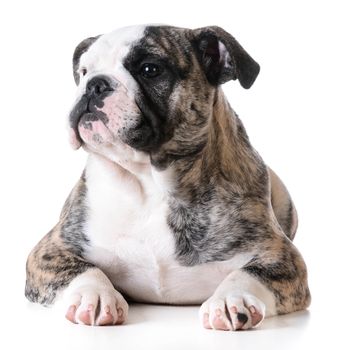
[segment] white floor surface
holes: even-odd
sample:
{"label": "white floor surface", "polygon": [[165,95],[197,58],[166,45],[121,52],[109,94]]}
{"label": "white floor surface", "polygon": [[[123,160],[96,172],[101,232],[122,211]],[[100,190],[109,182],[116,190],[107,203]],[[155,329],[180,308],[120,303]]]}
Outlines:
{"label": "white floor surface", "polygon": [[0,348],[5,349],[78,349],[88,350],[93,349],[149,349],[153,350],[158,349],[243,349],[346,349],[342,323],[334,321],[334,314],[338,309],[328,309],[326,314],[315,311],[305,311],[283,316],[266,319],[259,328],[249,331],[228,332],[205,330],[199,324],[197,315],[198,307],[192,306],[186,307],[134,304],[130,305],[129,319],[126,325],[107,327],[91,327],[71,324],[53,310],[30,304],[23,300],[23,310],[22,314],[11,313],[10,322],[6,322],[5,331],[0,338],[1,343],[7,346]]}

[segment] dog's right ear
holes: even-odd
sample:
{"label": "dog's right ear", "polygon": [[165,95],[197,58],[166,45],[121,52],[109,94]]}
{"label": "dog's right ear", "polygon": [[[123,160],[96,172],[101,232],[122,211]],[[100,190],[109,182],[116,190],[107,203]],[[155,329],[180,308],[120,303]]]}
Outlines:
{"label": "dog's right ear", "polygon": [[86,52],[91,45],[101,36],[99,35],[95,37],[90,37],[85,39],[81,42],[79,43],[75,49],[73,56],[73,71],[74,79],[77,85],[79,84],[80,76],[78,71],[79,67],[79,63],[81,55]]}

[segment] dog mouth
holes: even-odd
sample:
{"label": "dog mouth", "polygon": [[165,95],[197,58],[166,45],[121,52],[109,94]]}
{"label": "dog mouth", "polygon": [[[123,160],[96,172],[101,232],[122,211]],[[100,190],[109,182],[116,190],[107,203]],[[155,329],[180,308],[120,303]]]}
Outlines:
{"label": "dog mouth", "polygon": [[71,143],[74,149],[78,149],[83,144],[89,141],[91,135],[93,141],[100,141],[103,139],[99,132],[103,129],[103,133],[106,133],[109,139],[110,133],[107,126],[109,119],[105,113],[100,110],[104,105],[103,100],[92,100],[85,95],[83,95],[71,111],[69,117],[71,132]]}
{"label": "dog mouth", "polygon": [[89,112],[82,114],[77,123],[76,129],[76,133],[77,131],[80,138],[79,127],[83,127],[86,129],[92,130],[93,126],[93,122],[100,121],[107,127],[108,119],[108,118],[105,113],[104,113],[100,111],[95,111],[97,112]]}
{"label": "dog mouth", "polygon": [[127,89],[121,85],[118,85],[117,90],[112,92],[108,90],[97,96],[91,96],[87,94],[83,94],[76,102],[71,111],[69,116],[70,132],[70,144],[74,149],[78,149],[82,146],[89,151],[101,150],[107,147],[116,145],[123,143],[137,150],[146,152],[150,152],[158,148],[164,139],[161,125],[162,124],[150,107],[140,99],[129,94]]}

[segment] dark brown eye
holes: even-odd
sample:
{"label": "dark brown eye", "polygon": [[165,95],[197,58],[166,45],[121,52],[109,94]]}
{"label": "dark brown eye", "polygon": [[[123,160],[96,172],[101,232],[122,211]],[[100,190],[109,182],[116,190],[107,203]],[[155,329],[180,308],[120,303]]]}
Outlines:
{"label": "dark brown eye", "polygon": [[158,65],[150,63],[146,63],[141,66],[141,73],[143,77],[148,78],[154,78],[158,76],[162,73],[161,70],[161,69]]}
{"label": "dark brown eye", "polygon": [[85,76],[87,73],[87,69],[83,67],[82,69],[81,67],[81,72],[82,76]]}

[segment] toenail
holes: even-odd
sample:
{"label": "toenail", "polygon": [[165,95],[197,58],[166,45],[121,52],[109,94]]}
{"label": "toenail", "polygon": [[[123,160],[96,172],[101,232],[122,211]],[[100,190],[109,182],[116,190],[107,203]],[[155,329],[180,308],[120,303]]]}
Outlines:
{"label": "toenail", "polygon": [[120,307],[118,310],[117,308],[118,317],[122,317],[123,315],[123,311]]}
{"label": "toenail", "polygon": [[254,314],[256,313],[256,310],[254,306],[250,306],[250,308],[249,308],[251,313]]}
{"label": "toenail", "polygon": [[106,314],[110,313],[110,306],[107,305],[107,307],[106,305],[104,309]]}
{"label": "toenail", "polygon": [[68,309],[67,313],[74,312],[76,311],[76,306],[75,305],[71,305]]}
{"label": "toenail", "polygon": [[66,318],[72,322],[76,323],[75,319],[75,315],[77,307],[75,305],[71,305],[68,309],[65,315]]}
{"label": "toenail", "polygon": [[230,309],[231,312],[233,313],[237,313],[237,309],[236,306],[232,306]]}
{"label": "toenail", "polygon": [[242,313],[237,313],[237,318],[239,322],[245,324],[248,320],[248,318],[246,314]]}
{"label": "toenail", "polygon": [[216,312],[216,316],[220,317],[222,315],[222,311],[219,309],[217,309]]}

